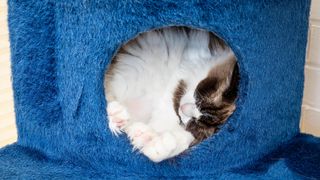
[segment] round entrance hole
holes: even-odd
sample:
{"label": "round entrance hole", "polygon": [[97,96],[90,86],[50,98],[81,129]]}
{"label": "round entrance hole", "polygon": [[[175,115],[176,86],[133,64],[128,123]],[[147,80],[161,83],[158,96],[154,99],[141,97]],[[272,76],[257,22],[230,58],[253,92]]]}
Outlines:
{"label": "round entrance hole", "polygon": [[158,162],[175,156],[183,152],[190,147],[198,144],[217,133],[236,109],[236,102],[238,94],[239,70],[236,57],[231,49],[223,40],[213,33],[204,30],[178,26],[156,29],[140,34],[123,45],[115,55],[106,73],[104,85],[108,104],[107,108],[109,129],[116,137],[122,133],[129,138],[133,148],[138,150],[154,162]]}

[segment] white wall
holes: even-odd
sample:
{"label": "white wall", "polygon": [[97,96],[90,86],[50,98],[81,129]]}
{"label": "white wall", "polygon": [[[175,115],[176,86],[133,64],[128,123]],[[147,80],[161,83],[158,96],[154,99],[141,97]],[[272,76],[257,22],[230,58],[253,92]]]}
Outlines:
{"label": "white wall", "polygon": [[13,97],[10,78],[10,60],[9,62],[10,55],[8,35],[7,20],[7,2],[4,0],[0,0],[0,147],[7,144],[14,142],[17,138],[13,105]]}
{"label": "white wall", "polygon": [[305,86],[303,103],[302,110],[303,111],[302,116],[301,129],[302,131],[311,133],[315,135],[320,136],[320,0],[313,0],[312,3],[310,19],[309,32],[308,48],[307,53],[305,71]]}

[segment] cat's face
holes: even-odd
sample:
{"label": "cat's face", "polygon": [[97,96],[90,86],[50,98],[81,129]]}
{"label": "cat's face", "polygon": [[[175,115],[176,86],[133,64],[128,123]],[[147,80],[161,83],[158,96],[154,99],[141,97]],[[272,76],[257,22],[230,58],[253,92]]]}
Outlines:
{"label": "cat's face", "polygon": [[[190,86],[184,81],[180,81],[177,89],[175,95],[180,94],[180,96],[174,96],[180,99],[179,103],[175,105],[176,111],[182,123],[188,131],[190,131],[195,137],[195,144],[210,136],[217,131],[220,125],[224,123],[227,119],[235,110],[235,102],[237,95],[237,89],[239,77],[237,64],[236,65],[228,66],[229,70],[226,69],[212,70],[207,77],[203,79],[194,87]],[[225,70],[225,72],[221,72],[221,70]]]}

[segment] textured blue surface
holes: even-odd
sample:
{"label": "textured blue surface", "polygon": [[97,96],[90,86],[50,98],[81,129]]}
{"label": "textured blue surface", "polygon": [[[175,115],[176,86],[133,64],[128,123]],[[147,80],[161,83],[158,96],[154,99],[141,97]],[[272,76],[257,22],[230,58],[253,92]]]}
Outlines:
{"label": "textured blue surface", "polygon": [[[36,178],[57,177],[109,178],[114,177],[200,177],[204,178],[220,176],[225,178],[264,177],[272,177],[281,176],[290,178],[319,177],[319,171],[306,174],[299,170],[314,169],[320,166],[319,155],[301,153],[303,157],[298,156],[299,152],[308,152],[319,148],[320,141],[313,137],[299,135],[299,123],[303,84],[304,64],[310,1],[303,0],[235,1],[231,0],[195,1],[117,1],[78,1],[28,1],[10,0],[9,5],[9,21],[13,82],[18,133],[18,143],[0,150],[0,177],[20,176],[25,177],[32,175]],[[169,25],[182,25],[205,29],[214,32],[225,40],[237,55],[240,67],[241,80],[240,85],[240,96],[236,112],[220,132],[177,158],[171,159],[158,164],[153,163],[143,156],[133,152],[126,137],[114,138],[106,127],[106,105],[103,87],[103,76],[112,56],[122,44],[142,32]],[[299,142],[292,146],[286,146],[279,151],[280,146],[289,142]],[[318,160],[308,164],[303,158]],[[294,146],[298,148],[297,154],[289,150]],[[273,157],[281,159],[275,162],[268,159]],[[302,162],[307,166],[296,166]],[[302,146],[313,140],[310,145]],[[299,149],[300,145],[307,149]]]}
{"label": "textured blue surface", "polygon": [[[114,172],[107,172],[102,169],[97,169],[91,166],[87,166],[83,164],[75,164],[72,162],[67,162],[48,159],[45,155],[40,152],[14,144],[0,150],[0,175],[1,179],[14,178],[18,177],[21,179],[72,179],[156,179],[242,179],[320,179],[320,168],[319,164],[320,158],[320,139],[307,135],[302,134],[297,136],[292,140],[278,148],[259,160],[241,167],[224,170],[216,170],[200,175],[195,174],[191,171],[186,175],[178,173],[174,174],[169,174],[164,169],[161,174],[146,174],[142,172],[129,170],[120,172],[117,169],[117,164],[108,164],[114,168]],[[178,164],[171,163],[171,168],[177,168]],[[142,168],[141,166],[132,168],[130,169]]]}

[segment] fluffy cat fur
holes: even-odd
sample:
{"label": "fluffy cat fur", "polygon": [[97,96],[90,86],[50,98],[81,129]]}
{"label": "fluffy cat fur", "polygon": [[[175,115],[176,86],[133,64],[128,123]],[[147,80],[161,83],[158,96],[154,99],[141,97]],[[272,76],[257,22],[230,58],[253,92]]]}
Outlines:
{"label": "fluffy cat fur", "polygon": [[125,131],[133,146],[154,162],[158,162],[177,155],[184,151],[190,146],[198,143],[218,130],[219,126],[225,122],[235,109],[235,101],[237,94],[238,70],[233,52],[217,37],[209,32],[180,27],[171,27],[151,31],[141,34],[123,46],[113,60],[106,74],[105,83],[108,104],[107,109],[110,129],[116,136]]}

